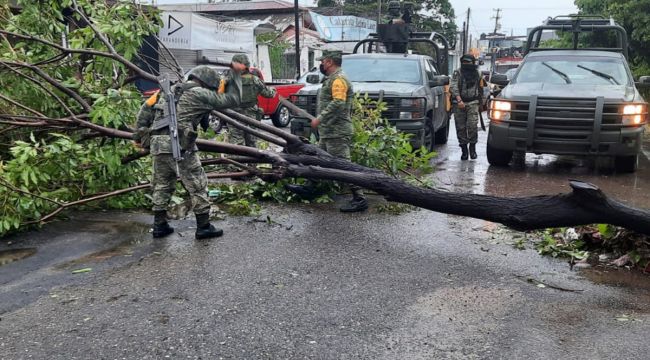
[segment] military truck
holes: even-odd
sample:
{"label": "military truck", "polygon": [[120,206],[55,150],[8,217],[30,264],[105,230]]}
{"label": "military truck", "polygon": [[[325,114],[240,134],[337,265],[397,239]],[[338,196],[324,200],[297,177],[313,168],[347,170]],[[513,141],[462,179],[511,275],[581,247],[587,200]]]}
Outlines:
{"label": "military truck", "polygon": [[[597,17],[562,16],[547,20],[542,26],[534,28],[529,35],[527,45],[527,54],[514,76],[509,80],[503,75],[494,75],[491,82],[505,86],[501,92],[490,104],[489,116],[490,122],[487,145],[487,155],[489,163],[496,166],[507,166],[515,153],[555,154],[613,158],[616,170],[620,172],[633,172],[637,169],[638,157],[641,148],[643,131],[648,118],[648,105],[638,91],[627,62],[628,48],[627,35],[624,29],[608,19]],[[543,31],[569,32],[572,42],[570,48],[546,48],[541,40]],[[584,46],[587,35],[607,40],[607,46]],[[640,84],[646,85],[650,83],[650,77],[640,77]]]}
{"label": "military truck", "polygon": [[[448,89],[449,79],[447,67],[449,44],[442,34],[411,32],[404,29],[404,25],[379,25],[381,35],[374,34],[356,44],[353,54],[343,56],[342,68],[352,83],[355,93],[366,94],[372,99],[384,101],[388,108],[382,115],[399,130],[412,135],[411,143],[414,148],[424,147],[431,150],[435,144],[446,144],[449,132],[450,105],[448,101]],[[317,115],[317,96],[320,89],[319,77],[315,75],[309,79],[312,84],[301,89],[292,99],[295,104],[315,116]],[[294,116],[291,123],[291,133],[309,137],[310,133],[309,120],[303,117]],[[433,50],[434,56],[408,53],[407,45],[413,43],[428,43]],[[395,36],[393,28],[408,36]]]}

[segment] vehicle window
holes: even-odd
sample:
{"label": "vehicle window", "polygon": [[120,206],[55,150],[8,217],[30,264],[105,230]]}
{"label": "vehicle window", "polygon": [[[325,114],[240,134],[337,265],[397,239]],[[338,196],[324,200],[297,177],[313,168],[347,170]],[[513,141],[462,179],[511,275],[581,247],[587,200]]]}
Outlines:
{"label": "vehicle window", "polygon": [[396,59],[386,58],[346,58],[343,62],[343,69],[350,81],[357,82],[385,82],[408,83],[422,83],[419,62],[416,58],[415,60],[400,58]]}
{"label": "vehicle window", "polygon": [[564,57],[550,56],[529,59],[523,63],[521,69],[513,83],[540,83],[563,84],[594,85],[630,85],[630,78],[628,72],[622,60],[617,58],[599,57],[569,56]]}
{"label": "vehicle window", "polygon": [[428,80],[433,80],[433,78],[436,74],[436,72],[435,68],[432,64],[430,60],[426,60],[428,61],[425,61],[425,71],[427,75]]}
{"label": "vehicle window", "polygon": [[436,67],[433,62],[432,60],[427,60],[427,62],[431,68],[434,76],[437,75],[438,75],[438,73],[436,69]]}

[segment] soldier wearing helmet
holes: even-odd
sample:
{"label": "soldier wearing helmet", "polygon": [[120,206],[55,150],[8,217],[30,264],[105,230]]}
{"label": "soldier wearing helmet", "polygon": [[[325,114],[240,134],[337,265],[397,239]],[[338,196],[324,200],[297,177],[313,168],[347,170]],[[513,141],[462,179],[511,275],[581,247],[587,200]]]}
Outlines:
{"label": "soldier wearing helmet", "polygon": [[454,114],[457,136],[462,153],[461,160],[473,159],[477,159],[476,144],[478,140],[478,126],[480,106],[483,90],[485,83],[478,69],[477,60],[472,54],[466,54],[461,57],[461,67],[454,72],[452,77],[451,88],[452,98],[457,104]]}
{"label": "soldier wearing helmet", "polygon": [[200,123],[206,130],[207,118],[212,110],[237,107],[241,100],[241,79],[234,78],[228,92],[221,94],[217,93],[221,78],[215,70],[207,66],[197,66],[189,72],[187,82],[176,84],[172,89],[175,98],[179,138],[182,158],[178,163],[172,156],[171,139],[165,119],[168,111],[165,97],[156,93],[143,104],[137,116],[137,129],[134,139],[138,146],[149,148],[153,162],[152,194],[154,215],[153,238],[160,238],[171,234],[174,230],[167,222],[166,211],[176,187],[176,180],[179,176],[184,186],[189,193],[197,222],[196,239],[205,239],[221,236],[223,231],[214,227],[209,221],[210,205],[207,193],[207,177],[201,165],[195,142]]}
{"label": "soldier wearing helmet", "polygon": [[388,12],[390,20],[389,19],[388,24],[403,24],[405,23],[403,19],[402,20],[401,10],[401,6],[399,2],[400,1],[393,0],[389,2],[388,7]]}
{"label": "soldier wearing helmet", "polygon": [[[262,113],[257,105],[258,99],[258,95],[268,98],[273,98],[277,91],[273,88],[267,87],[261,79],[250,72],[250,63],[248,57],[244,54],[236,54],[231,61],[231,68],[241,74],[242,90],[242,94],[241,105],[234,110],[242,114],[255,119],[261,120]],[[238,145],[243,145],[251,147],[257,147],[256,138],[250,134],[238,128],[232,127],[229,130],[231,142]],[[225,88],[220,91],[225,91]]]}

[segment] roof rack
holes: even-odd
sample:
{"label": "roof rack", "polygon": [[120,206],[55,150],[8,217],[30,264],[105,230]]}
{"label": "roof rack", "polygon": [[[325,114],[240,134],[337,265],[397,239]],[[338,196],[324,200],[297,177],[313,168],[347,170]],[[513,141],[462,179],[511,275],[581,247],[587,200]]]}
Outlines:
{"label": "roof rack", "polygon": [[[526,53],[537,51],[568,50],[568,49],[575,50],[579,49],[586,50],[594,50],[618,52],[622,53],[627,59],[628,55],[628,40],[626,30],[615,23],[614,19],[608,19],[602,16],[594,15],[564,15],[547,19],[543,25],[533,28],[528,36]],[[594,32],[595,31],[613,31],[616,35],[617,44],[616,47],[607,48],[601,47],[579,47],[579,33]],[[540,47],[542,33],[546,30],[551,30],[572,33],[572,48],[548,48]]]}
{"label": "roof rack", "polygon": [[366,50],[365,44],[368,44],[368,53],[373,53],[373,45],[375,45],[375,52],[379,52],[379,44],[383,43],[388,53],[407,53],[409,43],[427,43],[431,45],[434,50],[435,54],[434,58],[436,63],[438,72],[442,74],[448,74],[448,60],[450,45],[446,38],[441,34],[434,32],[416,32],[410,31],[410,27],[405,24],[380,24],[378,27],[378,33],[371,33],[367,38],[360,41],[354,47],[353,53],[357,53],[360,47],[364,45],[363,50]]}

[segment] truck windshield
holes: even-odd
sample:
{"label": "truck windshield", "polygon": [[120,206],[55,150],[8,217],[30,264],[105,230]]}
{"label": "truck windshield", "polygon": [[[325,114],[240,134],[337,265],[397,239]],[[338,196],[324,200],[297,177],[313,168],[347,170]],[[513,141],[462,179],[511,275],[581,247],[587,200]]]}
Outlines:
{"label": "truck windshield", "polygon": [[406,83],[421,84],[421,73],[418,60],[405,59],[401,57],[397,59],[385,58],[345,58],[342,66],[345,73],[351,82],[385,82]]}
{"label": "truck windshield", "polygon": [[600,57],[568,56],[559,57],[557,56],[537,57],[526,60],[513,82],[514,83],[539,83],[562,84],[593,85],[603,85],[622,84],[626,85],[630,83],[628,73],[623,61],[619,58]]}

